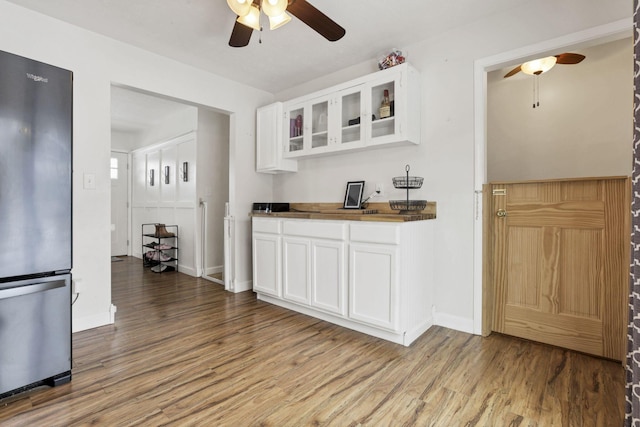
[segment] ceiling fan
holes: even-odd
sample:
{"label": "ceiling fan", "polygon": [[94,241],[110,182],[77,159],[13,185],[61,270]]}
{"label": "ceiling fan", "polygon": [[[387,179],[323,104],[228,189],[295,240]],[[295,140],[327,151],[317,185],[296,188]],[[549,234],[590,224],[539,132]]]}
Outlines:
{"label": "ceiling fan", "polygon": [[570,65],[577,64],[584,60],[586,56],[576,53],[563,53],[558,55],[542,58],[526,62],[520,65],[507,73],[504,77],[505,78],[511,77],[521,71],[527,74],[534,75],[539,75],[551,69],[556,64],[565,64]]}
{"label": "ceiling fan", "polygon": [[227,0],[228,5],[238,16],[229,41],[230,47],[243,47],[248,45],[254,29],[260,31],[260,11],[264,12],[269,18],[271,30],[276,29],[290,21],[291,19],[287,12],[295,16],[329,41],[337,41],[345,35],[346,30],[305,0]]}

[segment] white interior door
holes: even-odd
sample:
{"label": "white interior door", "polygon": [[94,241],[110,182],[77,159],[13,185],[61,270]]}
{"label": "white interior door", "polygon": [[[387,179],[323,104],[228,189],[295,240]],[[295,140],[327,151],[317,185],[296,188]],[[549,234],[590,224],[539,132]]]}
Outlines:
{"label": "white interior door", "polygon": [[127,165],[128,157],[126,153],[116,152],[112,151],[110,160],[111,170],[111,256],[128,255],[128,209],[127,205],[128,201],[128,180]]}

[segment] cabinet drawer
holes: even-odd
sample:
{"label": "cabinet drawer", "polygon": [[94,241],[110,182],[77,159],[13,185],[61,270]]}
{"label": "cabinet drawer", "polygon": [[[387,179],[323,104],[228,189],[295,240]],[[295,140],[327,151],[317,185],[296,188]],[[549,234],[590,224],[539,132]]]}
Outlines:
{"label": "cabinet drawer", "polygon": [[260,218],[253,218],[252,224],[254,232],[258,232],[275,234],[279,234],[281,230],[281,221],[276,219]]}
{"label": "cabinet drawer", "polygon": [[344,240],[346,225],[340,222],[324,221],[311,222],[307,221],[284,221],[283,228],[283,234],[293,236],[300,236],[338,240]]}
{"label": "cabinet drawer", "polygon": [[399,244],[400,236],[400,229],[398,225],[374,224],[352,224],[350,227],[350,240],[356,242],[391,244]]}

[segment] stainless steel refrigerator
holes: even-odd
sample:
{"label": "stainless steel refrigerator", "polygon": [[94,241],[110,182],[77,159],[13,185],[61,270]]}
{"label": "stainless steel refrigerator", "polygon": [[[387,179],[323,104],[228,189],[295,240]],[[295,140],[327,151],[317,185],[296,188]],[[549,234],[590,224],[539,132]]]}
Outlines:
{"label": "stainless steel refrigerator", "polygon": [[56,385],[71,381],[71,302],[72,226],[72,73],[66,70],[5,52],[0,51],[0,398],[41,384]]}

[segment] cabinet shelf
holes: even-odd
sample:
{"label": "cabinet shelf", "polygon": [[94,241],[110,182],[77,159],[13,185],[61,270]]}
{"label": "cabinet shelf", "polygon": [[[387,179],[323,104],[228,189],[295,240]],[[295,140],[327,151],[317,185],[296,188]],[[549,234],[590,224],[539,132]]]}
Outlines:
{"label": "cabinet shelf", "polygon": [[380,118],[382,119],[377,119],[372,121],[373,126],[380,125],[384,125],[386,121],[387,122],[392,122],[395,120],[395,116],[389,116],[391,117]]}

